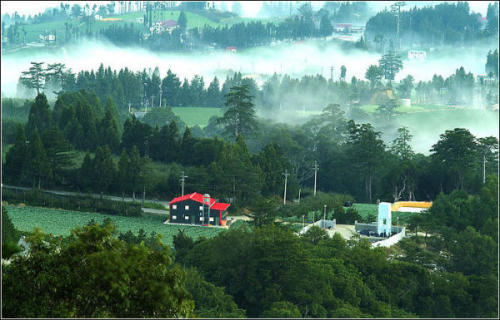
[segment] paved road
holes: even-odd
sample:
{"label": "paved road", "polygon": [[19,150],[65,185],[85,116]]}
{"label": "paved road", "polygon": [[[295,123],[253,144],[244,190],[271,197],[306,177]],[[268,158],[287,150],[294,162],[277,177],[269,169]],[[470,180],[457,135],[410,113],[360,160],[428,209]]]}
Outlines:
{"label": "paved road", "polygon": [[[53,190],[41,189],[41,191],[54,194],[61,195],[71,196],[86,195],[78,192],[74,192],[57,190]],[[103,199],[108,199],[116,201],[122,201],[122,200],[130,202],[135,200],[131,197],[124,197],[124,198],[116,196],[108,195],[103,195]],[[2,184],[2,188],[19,190],[23,190],[27,191],[32,189],[31,188],[19,187]],[[164,201],[149,199],[145,199],[146,202],[151,202],[161,204],[168,208],[169,201]],[[95,198],[100,198],[101,194],[89,194]],[[140,202],[142,201],[142,197],[136,197],[135,201]],[[161,211],[163,210],[158,210]],[[168,215],[168,210],[167,213]]]}

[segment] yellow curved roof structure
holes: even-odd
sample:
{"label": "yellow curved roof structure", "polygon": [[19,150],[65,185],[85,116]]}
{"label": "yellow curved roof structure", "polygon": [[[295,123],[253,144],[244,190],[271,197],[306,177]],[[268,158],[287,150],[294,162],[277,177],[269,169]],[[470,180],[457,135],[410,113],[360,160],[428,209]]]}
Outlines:
{"label": "yellow curved roof structure", "polygon": [[427,209],[431,207],[433,202],[408,201],[402,201],[400,202],[396,202],[391,205],[391,211],[397,211],[402,207],[422,208]]}

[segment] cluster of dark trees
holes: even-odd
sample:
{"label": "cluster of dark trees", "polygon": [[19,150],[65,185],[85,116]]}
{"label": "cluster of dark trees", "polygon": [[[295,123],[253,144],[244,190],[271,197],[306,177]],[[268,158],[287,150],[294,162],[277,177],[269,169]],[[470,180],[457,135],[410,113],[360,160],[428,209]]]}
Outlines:
{"label": "cluster of dark trees", "polygon": [[494,75],[498,80],[499,69],[498,64],[499,57],[498,59],[498,49],[493,50],[495,51],[489,51],[487,55],[487,61],[485,65],[485,72],[490,75]]}
{"label": "cluster of dark trees", "polygon": [[[313,162],[318,160],[320,168],[319,190],[353,195],[356,200],[373,202],[377,199],[395,200],[404,199],[432,200],[441,191],[449,192],[458,188],[477,193],[483,179],[483,166],[487,175],[497,171],[498,141],[495,137],[476,138],[466,129],[447,130],[432,148],[430,156],[416,155],[411,150],[411,135],[406,128],[399,128],[397,137],[391,145],[385,145],[377,131],[368,123],[359,124],[352,120],[347,121],[339,105],[328,105],[322,114],[299,126],[269,124],[255,119],[255,114],[245,112],[254,108],[247,90],[235,88],[227,95],[226,112],[218,121],[215,117],[203,131],[209,138],[194,137],[188,127],[181,134],[175,120],[161,126],[152,126],[133,118],[127,119],[123,128],[119,127],[113,101],[109,98],[104,109],[96,96],[85,92],[61,94],[51,111],[43,94],[38,95],[31,108],[28,124],[18,128],[13,145],[7,153],[4,169],[5,181],[33,186],[62,186],[87,191],[129,194],[146,190],[160,197],[174,197],[179,191],[178,178],[183,167],[189,177],[185,192],[205,190],[226,199],[232,199],[242,205],[249,205],[260,193],[264,196],[281,196],[284,186],[282,174],[286,170],[291,174],[288,180],[288,199],[294,199],[300,186],[313,186]],[[90,152],[80,165],[74,165],[74,150]],[[152,171],[150,161],[169,164],[168,172]],[[229,137],[229,141],[220,140],[216,137]]]}
{"label": "cluster of dark trees", "polygon": [[[469,43],[481,38],[498,35],[498,3],[493,4],[489,4],[486,27],[482,29],[481,22],[481,15],[476,13],[471,13],[468,2],[460,2],[458,3],[443,3],[433,6],[418,8],[415,7],[409,10],[402,10],[399,19],[399,28],[401,43],[402,46],[411,47],[413,43],[419,44],[424,48],[442,45],[452,45]],[[400,42],[397,38],[397,18],[395,14],[385,9],[369,19],[366,25],[366,36],[368,41],[376,43],[380,50],[388,46],[391,40],[395,45]]]}

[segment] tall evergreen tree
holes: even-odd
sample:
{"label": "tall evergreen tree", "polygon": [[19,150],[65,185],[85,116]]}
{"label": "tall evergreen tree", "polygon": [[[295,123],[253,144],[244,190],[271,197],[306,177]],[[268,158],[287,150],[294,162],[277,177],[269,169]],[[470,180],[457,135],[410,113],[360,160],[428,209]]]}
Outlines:
{"label": "tall evergreen tree", "polygon": [[28,164],[28,154],[27,139],[25,135],[24,130],[21,124],[18,124],[16,131],[16,136],[14,144],[8,151],[6,155],[6,159],[5,164],[2,168],[3,174],[7,181],[15,182],[19,182],[23,181],[23,177],[24,173],[27,168]]}
{"label": "tall evergreen tree", "polygon": [[49,180],[52,175],[51,167],[45,150],[40,137],[36,129],[29,140],[28,149],[28,167],[29,177],[33,183],[33,185],[38,184],[38,188],[40,188],[43,180]]}
{"label": "tall evergreen tree", "polygon": [[94,190],[98,191],[102,193],[109,191],[110,187],[112,184],[115,177],[115,166],[111,154],[110,148],[106,145],[102,147],[98,147],[95,156],[94,161]]}
{"label": "tall evergreen tree", "polygon": [[383,70],[385,79],[390,81],[388,82],[391,83],[394,79],[396,74],[402,69],[403,65],[401,60],[399,56],[396,55],[393,49],[391,49],[387,54],[383,55],[381,59],[379,61],[379,65],[382,70]]}
{"label": "tall evergreen tree", "polygon": [[252,96],[249,95],[249,89],[247,85],[240,86],[235,86],[231,88],[229,93],[226,96],[226,102],[225,104],[226,108],[223,116],[217,120],[217,123],[225,125],[225,134],[232,135],[236,138],[241,134],[251,134],[257,126],[254,103],[252,101]]}

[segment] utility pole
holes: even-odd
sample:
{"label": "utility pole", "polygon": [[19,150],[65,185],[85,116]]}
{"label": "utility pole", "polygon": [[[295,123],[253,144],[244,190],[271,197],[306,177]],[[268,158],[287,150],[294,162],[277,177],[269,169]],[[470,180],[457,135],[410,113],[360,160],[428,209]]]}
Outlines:
{"label": "utility pole", "polygon": [[289,176],[289,172],[288,174],[287,170],[284,171],[286,172],[282,174],[285,176],[284,196],[283,203],[285,206],[286,202],[286,197],[287,181],[287,177]]}
{"label": "utility pole", "polygon": [[162,102],[161,97],[162,99],[162,90],[161,85],[160,83],[159,95],[160,93],[159,98],[160,98],[159,101],[159,106],[161,109]]}
{"label": "utility pole", "polygon": [[185,178],[189,177],[184,175],[184,171],[182,171],[181,176],[180,183],[181,181],[181,191],[182,189],[181,196],[185,195],[184,194],[184,188],[185,182]]}
{"label": "utility pole", "polygon": [[317,172],[319,169],[319,167],[316,160],[313,168],[313,169],[315,173],[314,174],[314,196],[316,196],[317,177]]}
{"label": "utility pole", "polygon": [[129,101],[128,106],[128,112],[130,115],[131,108],[131,104]]}
{"label": "utility pole", "polygon": [[299,188],[298,199],[298,203],[300,204],[301,189],[302,188]]}
{"label": "utility pole", "polygon": [[400,9],[401,7],[406,5],[407,4],[403,1],[402,1],[394,3],[391,7],[391,11],[396,15],[397,19],[397,31],[398,45],[398,50],[402,49],[401,48],[400,29]]}
{"label": "utility pole", "polygon": [[483,152],[483,184],[485,184],[485,168],[486,162],[485,155]]}
{"label": "utility pole", "polygon": [[323,228],[326,229],[326,209],[327,205],[325,203],[324,208],[324,215],[323,224]]}

